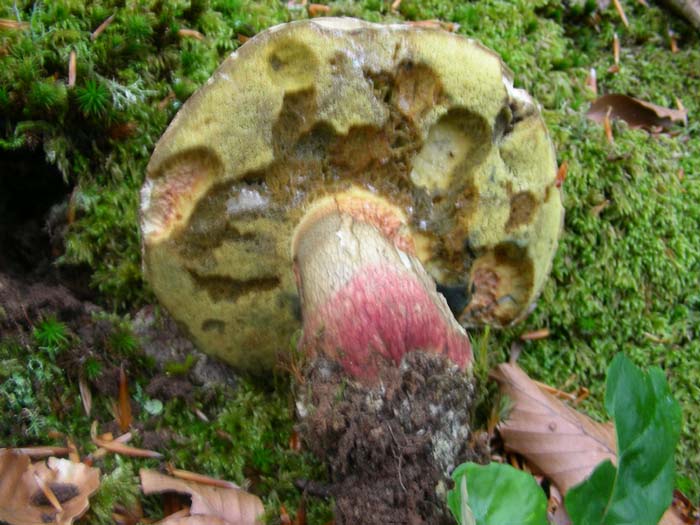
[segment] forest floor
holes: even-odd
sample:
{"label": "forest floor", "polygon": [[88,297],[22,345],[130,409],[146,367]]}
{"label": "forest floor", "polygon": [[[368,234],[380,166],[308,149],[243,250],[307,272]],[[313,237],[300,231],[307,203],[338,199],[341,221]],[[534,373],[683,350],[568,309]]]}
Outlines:
{"label": "forest floor", "polygon": [[[700,34],[667,10],[632,0],[622,1],[628,25],[614,7],[540,0],[457,2],[446,0],[403,0],[396,11],[380,0],[330,2],[328,14],[354,16],[372,21],[437,20],[497,51],[514,73],[516,87],[526,88],[540,103],[561,163],[569,166],[564,186],[565,225],[552,273],[534,312],[520,326],[500,331],[474,331],[469,336],[486,350],[476,368],[484,381],[488,368],[507,359],[513,346],[521,346],[520,365],[535,379],[569,392],[585,386],[591,395],[578,407],[599,420],[607,419],[603,405],[606,368],[616,353],[625,352],[639,367],[661,366],[684,413],[677,458],[677,486],[695,500],[700,496],[700,158]],[[140,277],[136,204],[143,172],[109,180],[101,192],[98,179],[83,178],[76,166],[89,167],[91,158],[49,155],[57,143],[46,140],[47,166],[36,144],[3,142],[0,152],[0,406],[0,442],[1,446],[63,445],[67,435],[86,454],[95,448],[89,432],[95,420],[101,432],[118,432],[120,387],[127,378],[135,445],[156,450],[177,467],[245,484],[262,498],[271,517],[279,517],[281,505],[296,510],[301,501],[300,480],[324,481],[327,471],[297,439],[289,361],[264,378],[246,379],[199,353],[158,306]],[[209,76],[220,57],[251,35],[279,22],[308,17],[308,9],[271,0],[255,2],[207,1],[193,13],[182,6],[172,15],[211,40],[180,45],[192,60],[214,49],[195,75],[185,78],[193,87],[186,93],[175,92],[183,99]],[[614,120],[608,129],[585,116],[596,95],[591,88],[591,70],[596,72],[598,94],[621,93],[668,108],[685,107],[689,122],[650,132]],[[159,466],[160,460],[107,456],[100,465],[107,475],[83,523],[111,523],[114,508],[131,508],[139,498],[138,468]],[[5,69],[0,78],[0,122],[10,127],[21,119],[9,111],[14,80]],[[332,518],[332,503],[312,497],[307,502],[307,523],[325,523]],[[158,499],[140,498],[149,517],[163,512]],[[523,342],[521,334],[547,328],[547,337]],[[76,161],[67,185],[55,182],[66,175],[65,158]],[[114,163],[128,164],[121,145],[113,147]],[[148,130],[156,139],[168,121],[164,116]],[[128,209],[124,212],[105,211],[111,197]],[[0,7],[0,18],[15,19],[12,7]],[[84,389],[91,391],[91,410],[86,414]],[[140,154],[147,161],[150,145],[138,144]],[[55,15],[44,10],[42,22],[47,27]],[[75,201],[79,209],[75,223],[70,213]],[[120,32],[119,18],[109,31]],[[29,142],[43,135],[30,132]],[[613,49],[619,41],[618,64]],[[178,104],[167,109],[171,119]]]}

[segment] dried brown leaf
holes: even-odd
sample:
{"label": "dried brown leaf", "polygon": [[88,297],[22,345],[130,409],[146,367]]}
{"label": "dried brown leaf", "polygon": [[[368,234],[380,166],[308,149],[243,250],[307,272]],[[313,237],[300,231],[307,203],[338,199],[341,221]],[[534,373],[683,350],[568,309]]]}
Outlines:
{"label": "dried brown leaf", "polygon": [[[168,492],[176,492],[191,495],[192,505],[190,511],[191,516],[187,518],[179,518],[175,521],[166,519],[162,523],[172,524],[193,525],[201,523],[219,523],[229,525],[257,525],[264,511],[261,500],[256,496],[237,488],[224,488],[201,484],[164,475],[152,470],[141,469],[140,473],[142,489],[145,494]],[[179,521],[188,519],[191,521]]]}
{"label": "dried brown leaf", "polygon": [[500,424],[498,428],[503,438],[506,449],[521,454],[556,485],[562,493],[584,480],[601,461],[608,459],[616,461],[614,429],[611,423],[601,424],[576,411],[540,388],[515,364],[506,363],[498,366],[492,375],[500,384],[501,390],[512,399],[513,407],[508,419]]}
{"label": "dried brown leaf", "polygon": [[0,453],[0,521],[13,525],[35,525],[44,524],[69,525],[89,508],[88,498],[99,488],[100,469],[89,467],[83,464],[53,457],[49,458],[47,462],[42,461],[32,464],[29,456],[4,448]]}
{"label": "dried brown leaf", "polygon": [[687,122],[687,111],[683,109],[674,109],[666,108],[628,96],[620,94],[607,94],[594,101],[587,113],[588,118],[599,123],[604,123],[607,113],[613,119],[617,118],[626,121],[630,127],[651,130],[656,127],[669,128],[676,122]]}

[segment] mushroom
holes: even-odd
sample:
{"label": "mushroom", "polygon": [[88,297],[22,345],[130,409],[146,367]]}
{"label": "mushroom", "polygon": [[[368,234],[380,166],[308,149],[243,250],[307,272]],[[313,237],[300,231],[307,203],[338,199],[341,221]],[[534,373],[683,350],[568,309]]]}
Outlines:
{"label": "mushroom", "polygon": [[382,360],[400,362],[402,354],[418,347],[446,355],[463,369],[472,358],[464,328],[485,323],[504,327],[525,317],[543,287],[557,244],[563,217],[560,189],[556,185],[556,157],[536,102],[512,84],[512,74],[497,55],[473,40],[432,28],[373,24],[352,19],[322,18],[280,25],[258,34],[226,59],[209,81],[185,103],[153,151],[142,193],[142,226],[145,275],[159,299],[202,349],[246,371],[265,371],[285,351],[304,320],[303,346],[339,360],[352,375],[372,381]]}

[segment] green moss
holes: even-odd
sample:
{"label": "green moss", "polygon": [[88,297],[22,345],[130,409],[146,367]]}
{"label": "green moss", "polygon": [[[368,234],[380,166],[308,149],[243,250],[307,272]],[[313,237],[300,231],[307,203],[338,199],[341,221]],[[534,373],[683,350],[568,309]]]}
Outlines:
{"label": "green moss", "polygon": [[[700,366],[700,281],[700,206],[700,152],[699,102],[700,40],[686,23],[653,5],[647,9],[634,0],[622,0],[631,26],[625,29],[612,6],[594,24],[590,18],[595,1],[574,10],[558,0],[453,2],[445,0],[403,0],[399,14],[390,13],[387,1],[330,2],[334,14],[349,14],[374,21],[438,18],[460,24],[459,33],[477,38],[500,53],[515,73],[516,84],[531,91],[541,103],[561,161],[570,163],[565,189],[566,227],[550,278],[535,312],[521,327],[490,334],[489,347],[502,358],[521,332],[548,326],[552,334],[549,339],[526,343],[520,362],[534,377],[561,387],[572,375],[576,384],[590,387],[592,395],[583,408],[601,417],[605,368],[615,353],[624,350],[639,366],[660,365],[666,370],[673,391],[684,407],[683,432],[678,455],[679,471],[688,478],[691,497],[700,494]],[[76,218],[68,233],[63,263],[86,263],[93,269],[93,283],[108,303],[125,309],[148,298],[141,277],[138,227],[138,194],[146,163],[155,142],[182,102],[205,80],[219,61],[238,46],[237,34],[250,36],[270,25],[305,16],[304,10],[287,10],[283,1],[212,0],[208,2],[136,1],[127,9],[109,0],[82,3],[77,1],[17,2],[20,20],[31,23],[27,30],[0,31],[0,82],[0,148],[20,148],[40,137],[47,157],[75,185]],[[261,493],[277,474],[284,489],[272,488],[267,501],[278,498],[290,509],[297,503],[287,473],[307,469],[307,461],[282,450],[292,424],[287,397],[278,393],[268,402],[267,394],[247,387],[241,394],[242,405],[210,413],[214,426],[167,402],[162,427],[178,426],[186,441],[172,449],[181,466],[241,481],[249,472],[262,472]],[[597,68],[600,92],[621,92],[672,107],[679,96],[690,113],[690,123],[673,137],[656,137],[615,124],[615,144],[607,144],[601,128],[583,116],[592,95],[583,85],[590,67]],[[18,443],[73,418],[76,432],[89,423],[81,414],[75,384],[69,387],[71,408],[61,423],[48,407],[55,392],[38,390],[23,370],[27,362],[15,343],[0,343],[2,383],[0,412],[22,414],[23,422],[13,435],[7,421],[0,423],[3,435]],[[77,93],[91,82],[109,91],[102,118],[98,112],[85,119]],[[76,88],[66,88],[69,50],[78,52],[78,78]],[[620,73],[606,73],[612,62],[612,37],[617,31],[622,47]],[[111,25],[93,42],[89,34],[113,12],[118,13]],[[203,42],[177,37],[179,28],[195,29],[206,35]],[[64,377],[46,360],[34,365],[37,374]],[[679,36],[680,53],[668,51],[668,28]],[[13,7],[6,1],[0,8],[0,17],[15,19]],[[222,440],[214,427],[231,433],[232,441]],[[117,130],[128,123],[135,131],[125,136]],[[266,407],[263,415],[253,415],[255,403]],[[239,428],[248,418],[255,430]],[[32,430],[24,423],[37,414]],[[159,104],[172,91],[176,99]]]}
{"label": "green moss", "polygon": [[[198,406],[212,421],[207,423],[197,416],[193,407],[185,407],[181,401],[166,401],[161,426],[175,431],[171,438],[178,443],[178,447],[170,447],[172,459],[178,467],[208,474],[239,483],[250,482],[250,490],[261,497],[270,513],[278,515],[280,503],[290,510],[298,508],[300,495],[293,482],[298,479],[324,480],[323,468],[309,453],[296,451],[290,447],[294,421],[293,402],[288,383],[282,382],[272,391],[252,383],[241,381],[232,397],[220,393],[215,401],[211,400],[205,405]],[[310,523],[323,523],[331,518],[329,506],[314,502],[310,509],[319,520]]]}

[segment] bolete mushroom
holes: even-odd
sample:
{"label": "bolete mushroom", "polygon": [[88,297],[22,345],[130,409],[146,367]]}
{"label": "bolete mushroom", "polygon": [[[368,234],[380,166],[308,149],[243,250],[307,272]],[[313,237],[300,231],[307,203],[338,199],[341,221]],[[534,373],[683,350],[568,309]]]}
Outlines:
{"label": "bolete mushroom", "polygon": [[[467,336],[449,313],[447,303],[462,327],[485,323],[504,327],[524,317],[543,287],[555,251],[563,215],[554,151],[536,103],[523,91],[513,87],[511,73],[497,55],[475,41],[435,29],[396,25],[378,25],[351,19],[328,18],[284,24],[260,33],[227,58],[207,83],[186,102],[160,140],[152,156],[142,194],[142,225],[145,273],[158,298],[203,349],[244,370],[259,371],[269,368],[300,326],[300,299],[304,314],[304,344],[336,357],[353,374],[369,378],[376,373],[376,358],[399,361],[403,351],[429,347],[465,368],[470,360]],[[366,354],[369,346],[381,349],[375,356]],[[447,301],[435,293],[435,282]]]}

